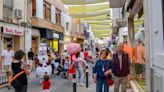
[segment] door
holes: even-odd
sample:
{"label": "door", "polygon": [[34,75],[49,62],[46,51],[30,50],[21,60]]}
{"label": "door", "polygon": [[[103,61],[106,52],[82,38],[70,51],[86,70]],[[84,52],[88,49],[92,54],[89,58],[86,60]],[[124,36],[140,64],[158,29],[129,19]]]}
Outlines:
{"label": "door", "polygon": [[164,92],[164,84],[163,86],[164,80],[164,71],[163,73],[164,69],[164,65],[163,67],[164,63],[163,61],[164,59],[164,31],[163,26],[164,22],[163,20],[164,16],[163,12],[164,8],[163,9],[164,5],[164,4],[163,0],[148,0],[148,6],[149,4],[148,8],[149,12],[148,10],[149,19],[148,17],[149,21],[149,30],[145,30],[150,32],[150,39],[149,37],[150,43],[150,59],[151,67],[153,70],[153,75],[149,75],[153,77],[153,80],[150,81],[153,83],[151,83],[154,89],[153,88],[153,92]]}

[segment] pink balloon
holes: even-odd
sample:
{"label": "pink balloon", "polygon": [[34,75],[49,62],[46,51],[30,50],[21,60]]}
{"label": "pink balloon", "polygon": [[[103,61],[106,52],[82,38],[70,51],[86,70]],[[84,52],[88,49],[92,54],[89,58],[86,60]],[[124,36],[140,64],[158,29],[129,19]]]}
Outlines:
{"label": "pink balloon", "polygon": [[79,52],[81,49],[80,44],[76,43],[69,43],[67,46],[67,53],[71,54]]}

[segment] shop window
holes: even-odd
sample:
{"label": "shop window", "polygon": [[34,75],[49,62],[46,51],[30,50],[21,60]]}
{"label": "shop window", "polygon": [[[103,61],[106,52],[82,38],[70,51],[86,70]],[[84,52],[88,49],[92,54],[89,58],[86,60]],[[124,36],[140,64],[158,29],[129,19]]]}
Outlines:
{"label": "shop window", "polygon": [[36,0],[32,0],[32,16],[36,16]]}
{"label": "shop window", "polygon": [[51,5],[49,3],[45,2],[44,3],[44,7],[43,11],[44,15],[44,18],[48,20],[51,20]]}
{"label": "shop window", "polygon": [[60,10],[56,8],[56,22],[57,24],[61,24],[61,11]]}

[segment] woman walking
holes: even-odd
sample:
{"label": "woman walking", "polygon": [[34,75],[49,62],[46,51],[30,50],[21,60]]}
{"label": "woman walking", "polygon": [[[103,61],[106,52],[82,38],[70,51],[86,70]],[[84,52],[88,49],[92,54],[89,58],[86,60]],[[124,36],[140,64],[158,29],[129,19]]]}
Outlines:
{"label": "woman walking", "polygon": [[[84,86],[84,81],[83,83],[84,77],[84,70],[86,66],[88,66],[87,62],[83,59],[80,57],[80,52],[77,52],[76,57],[75,63],[76,63],[75,67],[77,76],[77,80],[78,78],[79,80],[78,83],[79,81],[78,85]],[[79,75],[79,78],[78,77]]]}
{"label": "woman walking", "polygon": [[[26,69],[26,63],[25,65],[24,59],[25,53],[21,50],[19,50],[15,53],[14,58],[14,62],[13,60],[12,65],[13,77],[17,75],[19,73],[23,71],[24,71],[25,67]],[[12,84],[15,89],[15,92],[27,92],[27,87],[28,83],[26,73],[29,74],[28,72],[22,74],[14,80]]]}
{"label": "woman walking", "polygon": [[111,73],[112,75],[112,66],[113,68],[112,63],[109,59],[108,61],[107,58],[108,54],[109,54],[107,50],[102,50],[100,54],[100,58],[96,63],[94,71],[94,81],[96,84],[96,92],[102,92],[103,84],[104,86],[104,92],[109,92],[109,89],[108,80],[112,78]]}

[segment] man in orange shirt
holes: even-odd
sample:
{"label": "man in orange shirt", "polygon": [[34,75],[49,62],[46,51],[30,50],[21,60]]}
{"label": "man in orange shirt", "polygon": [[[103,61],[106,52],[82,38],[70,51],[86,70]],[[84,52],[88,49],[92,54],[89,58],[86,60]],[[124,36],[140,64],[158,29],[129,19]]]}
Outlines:
{"label": "man in orange shirt", "polygon": [[142,75],[144,71],[143,70],[145,62],[145,54],[144,47],[142,41],[139,40],[138,44],[134,49],[134,62],[135,66],[136,76],[137,80],[142,80]]}
{"label": "man in orange shirt", "polygon": [[[127,53],[128,53],[130,60],[131,64],[132,63],[133,50],[132,50],[131,46],[128,45],[127,41],[124,41],[124,46],[123,51]],[[131,87],[130,83],[131,77],[130,73],[128,76],[128,82],[127,87],[130,88]],[[132,67],[131,65],[129,66]],[[132,70],[131,68],[130,70]]]}

